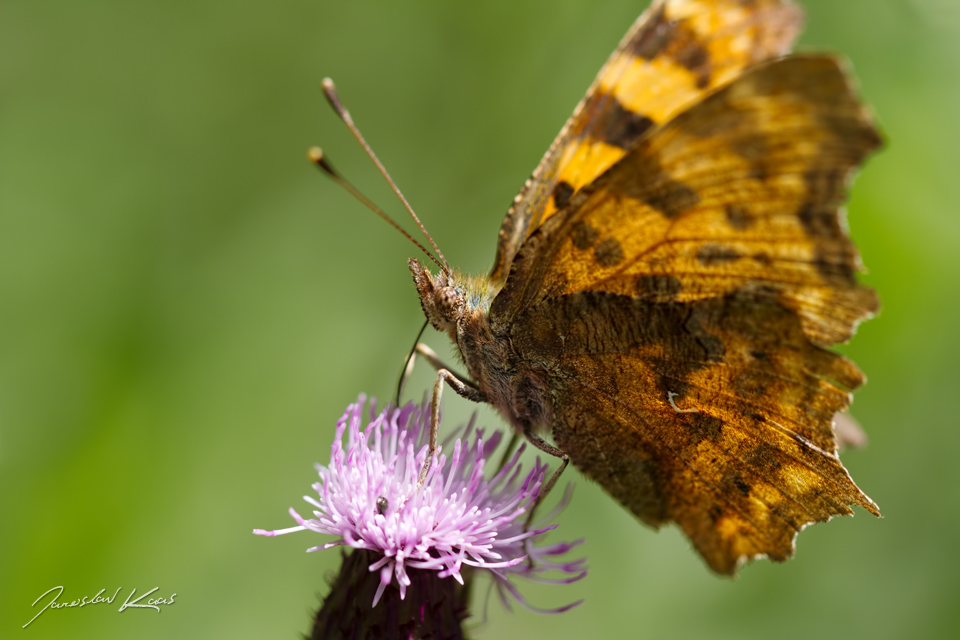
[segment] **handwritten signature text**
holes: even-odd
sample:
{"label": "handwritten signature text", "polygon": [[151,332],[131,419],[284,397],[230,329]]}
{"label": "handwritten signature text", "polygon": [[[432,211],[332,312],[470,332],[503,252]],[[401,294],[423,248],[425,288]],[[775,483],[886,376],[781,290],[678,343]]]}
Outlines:
{"label": "handwritten signature text", "polygon": [[[55,592],[52,598],[34,617],[22,627],[26,628],[38,617],[48,609],[58,609],[78,607],[105,603],[112,604],[123,587],[118,588],[111,597],[103,596],[105,589],[101,589],[92,599],[87,596],[68,602],[59,602],[58,598],[63,594],[64,586],[58,586],[50,589],[39,596],[31,606],[35,606],[48,595]],[[172,605],[177,594],[175,592],[167,598],[162,597],[150,598],[144,603],[140,603],[143,599],[159,590],[158,586],[134,599],[137,589],[133,589],[117,612],[122,612],[129,608],[149,608],[160,612],[160,605]]]}

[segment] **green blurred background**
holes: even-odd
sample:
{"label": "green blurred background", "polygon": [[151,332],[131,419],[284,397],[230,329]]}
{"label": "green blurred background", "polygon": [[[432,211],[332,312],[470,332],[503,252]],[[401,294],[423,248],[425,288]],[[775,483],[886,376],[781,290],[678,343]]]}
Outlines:
{"label": "green blurred background", "polygon": [[[452,263],[471,273],[487,271],[504,211],[609,53],[647,2],[622,0],[507,3],[252,1],[169,2],[1,0],[0,10],[0,636],[44,638],[294,638],[309,628],[309,616],[340,558],[336,551],[304,554],[320,536],[253,537],[251,529],[291,526],[287,512],[315,479],[312,462],[326,460],[335,421],[360,390],[386,398],[423,317],[404,260],[417,253],[407,242],[316,172],[304,159],[307,146],[322,143],[336,164],[376,201],[399,213],[380,177],[321,99],[319,80],[332,75],[355,118]],[[889,141],[856,182],[850,210],[851,229],[885,307],[846,348],[871,378],[852,409],[872,437],[868,448],[843,457],[857,481],[883,508],[881,521],[862,512],[803,532],[796,559],[784,564],[754,563],[733,581],[711,575],[676,529],[649,532],[577,473],[578,494],[561,519],[560,538],[586,537],[591,574],[573,587],[523,586],[533,603],[553,607],[583,596],[587,603],[562,617],[506,612],[494,601],[478,637],[936,638],[960,627],[960,466],[960,371],[960,258],[960,4],[954,0],[810,0],[802,47],[840,51],[850,58]],[[47,612],[25,630],[35,597],[57,584],[66,586],[61,602],[119,587],[178,594],[174,607],[116,613],[117,604]],[[449,394],[447,418],[465,417],[473,407]],[[421,366],[410,392],[417,396],[431,378]],[[444,355],[450,347],[436,334],[428,339]],[[502,424],[487,411],[481,421]]]}

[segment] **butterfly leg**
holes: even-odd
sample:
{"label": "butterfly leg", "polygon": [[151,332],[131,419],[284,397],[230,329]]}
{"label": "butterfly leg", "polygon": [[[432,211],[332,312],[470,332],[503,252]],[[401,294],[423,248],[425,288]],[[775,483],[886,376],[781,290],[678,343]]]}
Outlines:
{"label": "butterfly leg", "polygon": [[412,372],[419,342],[424,332],[429,324],[429,322],[425,321],[417,335],[413,346],[408,354],[403,368],[399,377],[394,399],[394,405],[399,407],[403,388],[404,388],[408,379]]}
{"label": "butterfly leg", "polygon": [[440,367],[438,371],[438,377],[434,386],[431,405],[431,410],[429,446],[426,459],[418,477],[417,486],[418,491],[425,481],[437,450],[439,425],[440,404],[445,381],[460,396],[472,401],[480,403],[486,402],[486,396],[473,386],[469,384],[447,369]]}
{"label": "butterfly leg", "polygon": [[[476,384],[463,375],[453,371],[452,367],[443,362],[437,354],[428,345],[421,343],[416,343],[415,352],[425,358],[437,371],[446,370],[456,377],[461,383],[475,390],[477,389]],[[472,399],[457,391],[458,394],[468,399]],[[485,398],[482,400],[472,400],[477,402],[486,402]],[[413,366],[410,366],[411,371]]]}
{"label": "butterfly leg", "polygon": [[561,460],[561,463],[546,483],[541,488],[533,505],[528,515],[525,526],[525,530],[529,530],[531,524],[540,505],[553,488],[569,463],[570,459],[562,450],[544,440],[538,434],[534,432],[532,427],[528,426],[524,428],[523,433],[529,442],[542,451]]}

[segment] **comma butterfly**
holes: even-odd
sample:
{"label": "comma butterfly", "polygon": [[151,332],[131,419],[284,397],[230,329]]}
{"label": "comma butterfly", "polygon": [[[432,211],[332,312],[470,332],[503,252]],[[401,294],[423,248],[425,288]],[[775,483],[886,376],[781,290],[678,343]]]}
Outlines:
{"label": "comma butterfly", "polygon": [[[806,525],[850,513],[856,504],[879,516],[878,507],[855,485],[839,459],[833,417],[846,409],[865,377],[852,361],[825,348],[848,339],[879,306],[874,291],[857,283],[859,256],[847,233],[842,206],[853,170],[882,142],[841,61],[824,55],[788,55],[803,16],[790,0],[657,0],[630,29],[509,209],[501,229],[492,274],[468,278],[443,263],[435,276],[413,258],[409,263],[427,320],[456,343],[470,378],[451,373],[428,350],[420,349],[440,370],[434,401],[446,382],[467,399],[491,404],[536,446],[573,464],[648,525],[678,524],[713,571],[732,575],[745,560],[760,556],[780,561],[793,555],[795,535]],[[330,85],[328,96],[351,126]]]}

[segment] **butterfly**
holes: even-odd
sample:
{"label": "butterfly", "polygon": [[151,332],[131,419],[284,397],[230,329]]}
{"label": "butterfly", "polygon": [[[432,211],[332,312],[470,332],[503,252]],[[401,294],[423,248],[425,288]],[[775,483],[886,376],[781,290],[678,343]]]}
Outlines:
{"label": "butterfly", "polygon": [[875,291],[858,284],[859,256],[848,235],[842,207],[853,172],[882,141],[841,60],[825,55],[788,55],[802,23],[801,10],[790,0],[656,0],[629,30],[512,204],[501,227],[493,269],[488,276],[466,276],[441,263],[435,275],[416,259],[408,261],[427,321],[452,339],[469,375],[461,377],[442,365],[434,398],[445,383],[470,400],[489,403],[536,446],[573,464],[648,526],[677,523],[713,572],[733,575],[746,560],[763,556],[779,562],[793,556],[796,534],[808,524],[851,513],[855,504],[878,516],[878,506],[857,487],[839,459],[834,417],[846,409],[865,378],[855,364],[827,347],[846,340],[879,308]]}

